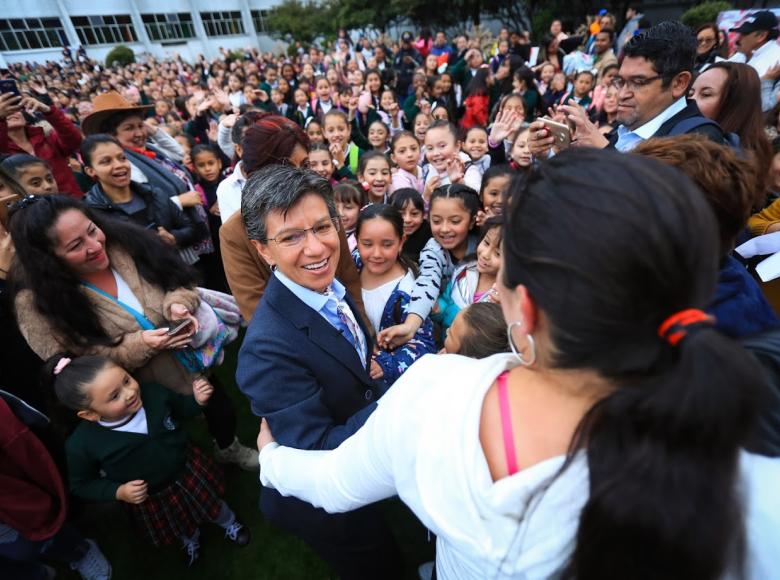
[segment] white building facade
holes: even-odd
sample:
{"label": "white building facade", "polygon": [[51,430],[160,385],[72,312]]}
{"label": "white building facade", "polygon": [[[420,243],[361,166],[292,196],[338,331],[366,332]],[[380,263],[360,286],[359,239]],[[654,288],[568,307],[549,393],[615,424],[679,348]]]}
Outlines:
{"label": "white building facade", "polygon": [[120,44],[130,47],[137,54],[148,53],[161,58],[177,53],[187,61],[194,61],[199,53],[210,59],[218,55],[220,46],[231,50],[254,46],[265,51],[278,48],[278,44],[266,34],[265,15],[279,0],[6,0],[0,0],[0,64],[30,61],[62,60],[62,47],[69,46],[75,54],[77,46],[84,46],[91,58],[102,61],[110,50]]}

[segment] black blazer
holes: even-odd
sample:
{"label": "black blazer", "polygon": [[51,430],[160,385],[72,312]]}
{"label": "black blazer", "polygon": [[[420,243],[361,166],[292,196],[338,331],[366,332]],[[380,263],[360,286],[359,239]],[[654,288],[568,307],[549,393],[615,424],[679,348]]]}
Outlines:
{"label": "black blazer", "polygon": [[[238,357],[237,384],[250,401],[252,410],[258,416],[266,418],[277,441],[282,445],[302,449],[333,449],[360,428],[374,409],[383,389],[369,376],[352,344],[322,316],[304,303],[272,274],[247,331]],[[373,348],[370,335],[360,316],[356,316],[367,341],[367,369]],[[348,294],[345,299],[355,313],[359,312]]]}

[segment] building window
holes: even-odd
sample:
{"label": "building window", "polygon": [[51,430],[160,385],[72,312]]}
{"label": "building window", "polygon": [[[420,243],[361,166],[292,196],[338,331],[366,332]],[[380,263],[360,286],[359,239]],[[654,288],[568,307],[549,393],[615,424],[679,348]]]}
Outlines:
{"label": "building window", "polygon": [[174,13],[172,14],[142,14],[141,17],[147,32],[151,40],[156,41],[183,40],[196,37],[191,14],[187,13]]}
{"label": "building window", "polygon": [[46,18],[0,19],[0,51],[11,51],[62,47],[68,44],[67,38],[59,17]]}
{"label": "building window", "polygon": [[228,12],[201,12],[201,16],[206,32],[207,36],[220,36],[243,35],[245,31],[240,11],[230,11]]}
{"label": "building window", "polygon": [[254,26],[257,33],[266,33],[267,31],[265,22],[268,15],[268,10],[251,10],[251,14]]}
{"label": "building window", "polygon": [[88,16],[70,17],[76,30],[81,44],[86,46],[93,45],[128,43],[137,42],[137,36],[132,23],[130,15],[110,15],[104,16],[103,15]]}

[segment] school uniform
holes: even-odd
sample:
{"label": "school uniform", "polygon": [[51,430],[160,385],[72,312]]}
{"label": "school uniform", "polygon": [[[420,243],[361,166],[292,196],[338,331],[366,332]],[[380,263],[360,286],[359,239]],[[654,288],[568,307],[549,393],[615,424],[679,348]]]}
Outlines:
{"label": "school uniform", "polygon": [[214,461],[188,442],[188,434],[181,427],[181,420],[200,414],[201,408],[191,396],[178,395],[157,383],[141,384],[142,408],[123,424],[107,425],[83,420],[66,442],[70,489],[74,495],[90,501],[115,501],[118,488],[129,481],[142,480],[148,484],[148,499],[141,504],[127,504],[133,518],[150,541],[156,545],[166,545],[194,535],[202,522],[216,519],[223,504],[220,497],[224,491],[221,471]]}

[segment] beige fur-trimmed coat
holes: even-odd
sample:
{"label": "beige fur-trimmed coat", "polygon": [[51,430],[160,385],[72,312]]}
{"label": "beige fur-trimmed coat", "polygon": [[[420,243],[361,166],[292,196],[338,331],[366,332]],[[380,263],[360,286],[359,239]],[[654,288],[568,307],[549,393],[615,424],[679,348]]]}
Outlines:
{"label": "beige fur-trimmed coat", "polygon": [[[169,350],[158,351],[148,346],[141,337],[143,331],[133,316],[111,300],[85,287],[81,290],[86,294],[97,312],[103,328],[112,339],[122,339],[115,347],[99,346],[83,347],[58,334],[46,319],[36,308],[32,290],[19,291],[15,299],[16,318],[21,332],[32,349],[44,360],[59,352],[66,351],[78,355],[98,354],[105,355],[130,372],[141,382],[157,382],[179,393],[192,393],[192,377],[177,361]],[[196,289],[182,288],[167,293],[158,287],[141,278],[132,257],[120,249],[106,247],[111,267],[120,274],[143,306],[145,315],[156,327],[163,326],[170,317],[170,306],[175,303],[183,304],[193,313],[199,305],[199,297]]]}

